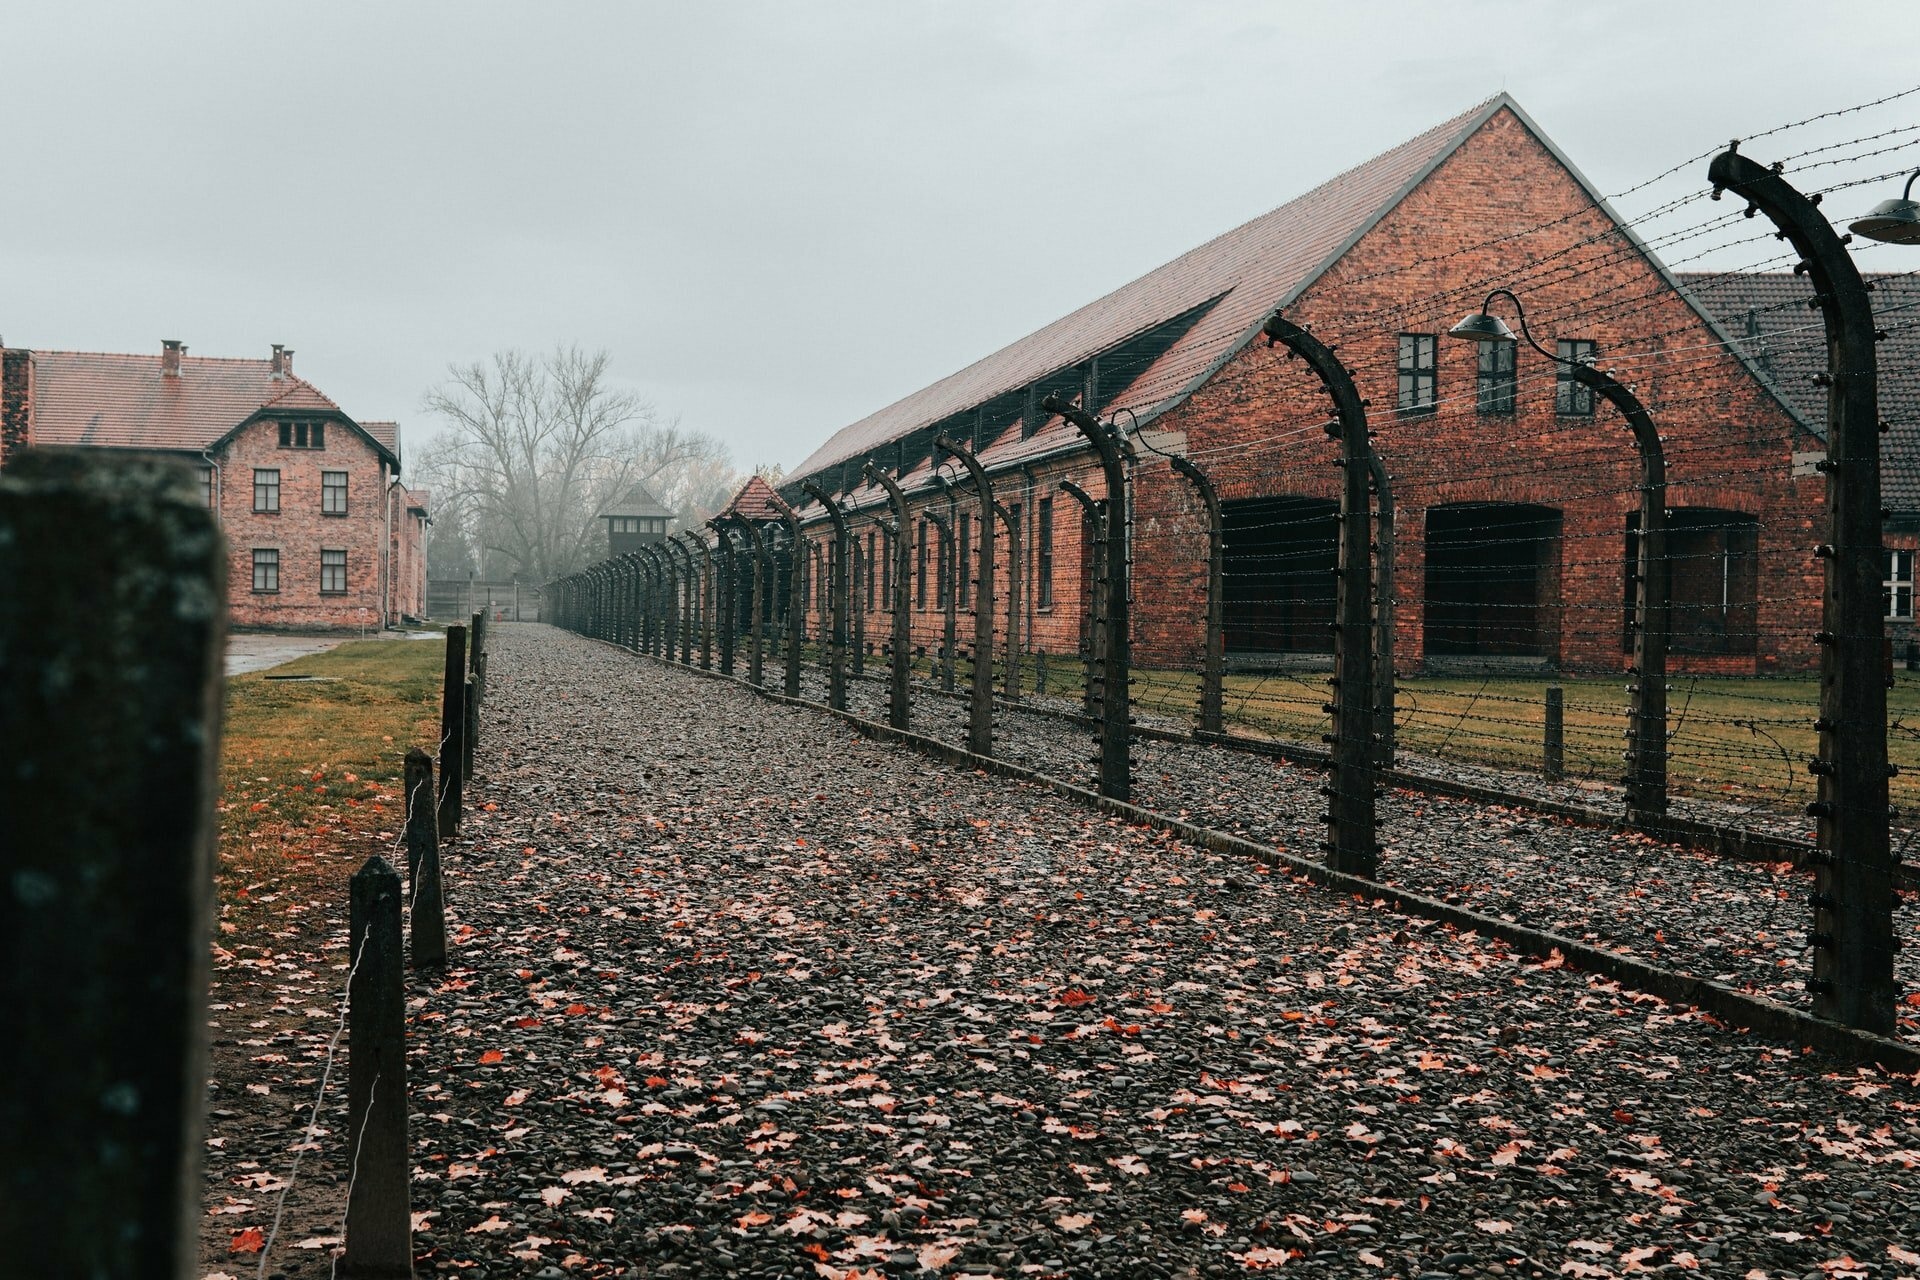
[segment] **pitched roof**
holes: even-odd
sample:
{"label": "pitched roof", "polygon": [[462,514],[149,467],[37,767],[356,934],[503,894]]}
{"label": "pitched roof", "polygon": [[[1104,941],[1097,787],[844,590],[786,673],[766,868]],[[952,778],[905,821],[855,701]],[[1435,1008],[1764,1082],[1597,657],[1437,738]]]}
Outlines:
{"label": "pitched roof", "polygon": [[[1823,319],[1810,308],[1814,290],[1808,278],[1787,273],[1683,273],[1678,278],[1752,363],[1768,374],[1778,391],[1818,433],[1825,435],[1827,391],[1812,380],[1828,366]],[[1875,287],[1869,298],[1887,338],[1878,344],[1879,367],[1878,388],[1880,416],[1892,426],[1882,440],[1882,501],[1901,516],[1920,516],[1920,280],[1908,274],[1868,273],[1863,277]]]}
{"label": "pitched roof", "polygon": [[[269,359],[181,356],[178,377],[162,376],[160,355],[35,350],[31,434],[35,444],[197,451],[213,446],[257,413],[285,409],[331,413],[359,428],[333,401],[301,377],[274,374]],[[392,459],[399,464],[393,445],[370,436]]]}
{"label": "pitched roof", "polygon": [[363,421],[358,424],[386,449],[397,457],[400,450],[400,428],[398,422],[388,421]]}
{"label": "pitched roof", "polygon": [[417,510],[424,514],[431,512],[431,504],[432,490],[424,489],[405,489],[406,503],[408,511]]}
{"label": "pitched roof", "polygon": [[610,503],[599,512],[599,517],[632,517],[671,518],[676,514],[661,504],[643,484],[635,481],[620,498]]}
{"label": "pitched roof", "polygon": [[785,502],[764,478],[756,474],[748,479],[723,510],[722,514],[733,514],[754,522],[784,519],[789,509]]}
{"label": "pitched roof", "polygon": [[[1299,294],[1457,146],[1510,100],[1504,93],[1428,130],[1234,230],[1229,231],[1018,341],[836,433],[788,477],[798,481],[845,461],[857,460],[912,432],[1087,360],[1131,338],[1193,312],[1197,318],[1131,382],[1136,390],[1120,401],[1146,414],[1178,401],[1244,344],[1273,310]],[[1057,421],[1027,441],[1004,441],[992,461],[1009,461],[1063,444],[1076,435]]]}

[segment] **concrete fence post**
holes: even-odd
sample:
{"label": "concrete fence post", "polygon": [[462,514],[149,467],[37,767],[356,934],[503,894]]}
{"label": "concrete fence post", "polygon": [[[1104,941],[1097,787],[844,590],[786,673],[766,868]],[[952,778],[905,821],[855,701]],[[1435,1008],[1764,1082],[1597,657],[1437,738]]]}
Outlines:
{"label": "concrete fence post", "polygon": [[198,1274],[208,975],[227,565],[221,539],[187,466],[104,451],[37,449],[21,454],[0,477],[0,934],[0,1081],[0,1252],[7,1274],[177,1279]]}
{"label": "concrete fence post", "polygon": [[433,791],[433,761],[426,753],[415,746],[406,755],[404,781],[406,796],[405,838],[407,851],[411,934],[411,962],[415,968],[440,966],[445,962],[444,900],[439,861],[438,839]]}
{"label": "concrete fence post", "polygon": [[404,977],[402,965],[401,886],[397,873],[385,859],[374,854],[352,878],[350,912],[350,975],[348,987],[349,1095],[348,1164],[353,1172],[348,1193],[344,1253],[339,1274],[358,1280],[399,1280],[412,1275]]}

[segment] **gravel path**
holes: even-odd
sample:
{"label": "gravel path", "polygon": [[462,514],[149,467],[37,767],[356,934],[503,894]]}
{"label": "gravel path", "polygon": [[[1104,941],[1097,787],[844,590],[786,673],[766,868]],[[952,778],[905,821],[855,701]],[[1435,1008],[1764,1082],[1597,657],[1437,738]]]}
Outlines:
{"label": "gravel path", "polygon": [[[1812,964],[1808,947],[1810,877],[1787,866],[1740,862],[1622,832],[1597,829],[1527,811],[1397,789],[1380,805],[1381,874],[1386,881],[1483,912],[1625,951],[1656,963],[1805,1007]],[[1216,747],[1141,740],[1135,747],[1134,801],[1142,806],[1317,858],[1323,835],[1325,771]],[[996,713],[996,754],[1017,763],[1091,787],[1092,729],[1050,716],[1004,707]],[[920,733],[965,745],[967,704],[928,691],[916,699],[914,727]],[[1897,1029],[1902,1038],[1920,1039],[1920,941],[1914,934],[1912,896],[1897,920],[1910,943],[1898,959],[1898,977],[1916,1012]],[[867,680],[850,685],[849,710],[884,722],[884,686]],[[1457,780],[1482,785],[1513,785],[1486,769],[1460,769]],[[825,676],[813,669],[804,674],[802,695],[825,702]],[[1593,805],[1595,797],[1561,788],[1555,799]],[[1731,816],[1696,803],[1690,814],[1729,821]]]}
{"label": "gravel path", "polygon": [[1907,1080],[1825,1066],[1586,975],[1523,961],[1485,940],[1348,901],[1021,786],[933,765],[920,755],[862,740],[831,721],[540,626],[497,629],[475,807],[448,869],[458,927],[447,980],[412,1001],[414,1131],[423,1273],[471,1276],[1222,1276],[1275,1268],[1307,1276],[1620,1275],[1655,1269],[1727,1276],[1903,1275],[1920,1268],[1920,1092]]}

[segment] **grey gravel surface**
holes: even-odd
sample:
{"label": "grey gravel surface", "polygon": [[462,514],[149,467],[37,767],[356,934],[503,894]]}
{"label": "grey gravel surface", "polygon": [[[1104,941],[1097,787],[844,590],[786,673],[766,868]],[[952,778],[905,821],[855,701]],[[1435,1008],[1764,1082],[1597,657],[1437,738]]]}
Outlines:
{"label": "grey gravel surface", "polygon": [[1484,939],[1345,899],[1053,797],[859,738],[835,721],[542,627],[503,625],[496,631],[474,803],[448,871],[457,926],[447,978],[412,1001],[415,1198],[423,1273],[474,1276],[1227,1276],[1272,1269],[1308,1276],[1615,1276],[1654,1270],[1742,1277],[1914,1274],[1920,1206],[1920,1093],[1911,1081],[1800,1056],[1588,975],[1525,960]]}
{"label": "grey gravel surface", "polygon": [[[1387,793],[1380,804],[1381,874],[1386,881],[1506,919],[1518,920],[1805,1008],[1810,969],[1811,876],[1786,866],[1746,862],[1531,812],[1400,789]],[[1324,770],[1213,746],[1140,740],[1135,746],[1134,801],[1143,806],[1315,858],[1324,839]],[[1004,704],[996,713],[996,756],[1070,781],[1093,785],[1091,728]],[[1916,936],[1914,895],[1907,894],[1896,921],[1908,944],[1896,963],[1905,1002],[1898,1035],[1920,1041],[1920,938]],[[915,699],[915,730],[964,746],[968,705],[926,689]],[[850,684],[849,710],[884,721],[884,687],[864,680]],[[1475,785],[1512,785],[1526,780],[1470,767],[1451,769],[1430,761],[1415,766]],[[825,701],[826,678],[814,668],[805,673],[802,696]],[[1537,784],[1542,797],[1579,803],[1579,788]],[[1695,802],[1692,814],[1727,821],[1729,814]]]}

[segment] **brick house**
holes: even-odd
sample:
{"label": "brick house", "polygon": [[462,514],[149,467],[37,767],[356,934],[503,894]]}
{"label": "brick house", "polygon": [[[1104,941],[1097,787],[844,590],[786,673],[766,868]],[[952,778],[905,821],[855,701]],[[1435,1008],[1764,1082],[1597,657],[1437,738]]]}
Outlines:
{"label": "brick house", "polygon": [[277,345],[265,359],[191,357],[182,342],[168,340],[157,356],[0,348],[0,466],[17,450],[40,445],[130,449],[175,455],[196,466],[205,496],[228,537],[232,623],[245,627],[294,628],[379,627],[425,616],[423,537],[428,496],[400,484],[400,429],[394,422],[357,422],[292,369],[292,352]]}
{"label": "brick house", "polygon": [[[1146,665],[1194,665],[1202,646],[1206,555],[1205,517],[1194,489],[1157,454],[1185,455],[1210,473],[1224,503],[1227,550],[1226,632],[1230,661],[1244,667],[1315,661],[1330,650],[1337,485],[1326,395],[1301,363],[1263,342],[1261,325],[1276,308],[1337,347],[1359,386],[1398,507],[1394,568],[1398,666],[1404,671],[1472,664],[1499,669],[1617,670],[1627,664],[1628,574],[1638,507],[1636,455],[1624,421],[1527,347],[1483,347],[1444,336],[1495,285],[1522,295],[1535,337],[1565,356],[1595,355],[1646,401],[1666,438],[1675,586],[1674,669],[1745,675],[1812,665],[1821,572],[1810,554],[1825,481],[1793,460],[1821,448],[1817,426],[1637,238],[1520,106],[1503,94],[1376,157],[946,378],[836,433],[793,471],[780,490],[821,540],[825,514],[797,488],[810,478],[859,511],[884,508],[886,495],[858,478],[869,459],[896,476],[913,498],[915,645],[937,645],[947,593],[966,609],[970,573],[953,573],[927,511],[949,515],[959,560],[975,542],[977,499],[952,463],[936,468],[930,441],[939,432],[973,444],[1020,535],[1022,647],[1064,653],[1078,647],[1088,598],[1087,530],[1061,479],[1103,498],[1103,476],[1077,430],[1039,408],[1050,392],[1137,430],[1132,486],[1135,652]],[[996,572],[996,636],[1007,620],[1005,564]]]}

